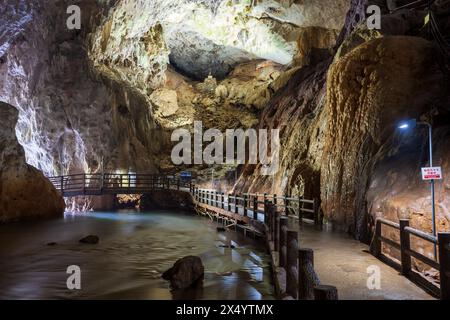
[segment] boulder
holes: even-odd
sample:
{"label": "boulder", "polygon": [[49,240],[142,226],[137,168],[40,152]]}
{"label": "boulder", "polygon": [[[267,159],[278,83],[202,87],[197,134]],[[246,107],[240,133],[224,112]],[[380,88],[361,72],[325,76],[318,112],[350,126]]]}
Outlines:
{"label": "boulder", "polygon": [[80,243],[89,244],[98,244],[99,242],[99,237],[95,235],[89,235],[79,240]]}
{"label": "boulder", "polygon": [[204,274],[204,267],[202,261],[199,257],[195,256],[187,256],[177,261],[174,266],[162,274],[162,278],[166,280],[170,281],[172,289],[182,289],[190,287],[194,284],[199,280],[203,278]]}
{"label": "boulder", "polygon": [[41,172],[32,166],[26,163],[24,152],[22,147],[17,140],[15,133],[15,128],[18,118],[18,113],[17,109],[6,103],[0,102],[0,213],[0,223],[35,218],[45,218],[63,216],[65,208],[65,202],[53,185]]}

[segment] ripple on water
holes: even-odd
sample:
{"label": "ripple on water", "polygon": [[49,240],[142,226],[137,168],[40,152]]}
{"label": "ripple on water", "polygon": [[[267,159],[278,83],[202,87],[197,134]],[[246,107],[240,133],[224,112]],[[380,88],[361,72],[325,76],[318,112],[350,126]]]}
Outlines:
{"label": "ripple on water", "polygon": [[[217,234],[215,225],[211,221],[182,213],[156,212],[146,214],[130,213],[102,213],[95,212],[79,216],[68,216],[64,219],[32,223],[0,226],[0,268],[3,272],[0,276],[0,298],[18,299],[29,298],[71,298],[180,299],[273,299],[273,294],[270,279],[269,259],[261,245],[236,233],[230,232]],[[167,282],[160,278],[161,273],[171,267],[176,260],[187,255],[199,255],[205,264],[205,277],[202,287],[179,292],[170,292]],[[82,272],[82,291],[69,292],[65,286],[67,276],[65,272],[68,265],[80,265]],[[96,245],[79,244],[77,240],[89,234],[94,234],[100,236],[100,243]],[[233,249],[219,247],[230,242],[237,248]],[[50,242],[56,242],[55,246],[46,246]]]}

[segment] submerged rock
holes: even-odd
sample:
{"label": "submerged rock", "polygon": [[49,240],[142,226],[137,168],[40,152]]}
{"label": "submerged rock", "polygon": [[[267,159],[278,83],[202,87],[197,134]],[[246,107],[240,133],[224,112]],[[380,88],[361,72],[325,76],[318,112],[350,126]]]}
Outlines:
{"label": "submerged rock", "polygon": [[204,274],[204,267],[202,261],[199,257],[195,256],[187,256],[177,261],[174,266],[162,274],[162,278],[166,280],[170,281],[172,289],[182,289],[187,288],[191,286],[199,280],[203,278]]}
{"label": "submerged rock", "polygon": [[95,235],[89,235],[79,240],[80,243],[89,244],[95,244],[99,243],[99,237]]}

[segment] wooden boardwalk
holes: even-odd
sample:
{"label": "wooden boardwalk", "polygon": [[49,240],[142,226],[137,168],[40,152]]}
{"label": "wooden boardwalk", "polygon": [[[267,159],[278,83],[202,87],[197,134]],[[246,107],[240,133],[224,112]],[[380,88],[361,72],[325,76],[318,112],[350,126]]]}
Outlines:
{"label": "wooden boardwalk", "polygon": [[[378,219],[372,250],[374,257],[366,246],[342,234],[322,231],[323,218],[320,213],[318,200],[284,195],[256,194],[226,194],[217,190],[199,189],[193,182],[170,176],[139,174],[81,174],[49,178],[64,197],[83,196],[97,196],[107,194],[140,194],[158,190],[177,190],[190,193],[198,212],[222,223],[224,228],[242,229],[245,234],[251,234],[255,237],[264,237],[271,255],[276,290],[279,298],[302,299],[337,299],[338,288],[344,299],[427,299],[432,297],[414,285],[410,280],[442,299],[450,299],[450,233],[439,234],[439,238],[431,238],[422,232],[409,227],[405,221],[401,221],[401,225]],[[420,278],[411,270],[411,258],[419,259],[441,272],[441,286],[430,285],[425,278]],[[431,260],[412,250],[409,244],[409,234],[431,241],[439,246],[439,257],[435,260]],[[378,290],[371,290],[364,282],[368,277],[366,268],[377,265],[383,273],[385,288]],[[395,266],[398,270],[378,262],[386,261],[381,242],[402,250],[402,261]],[[400,230],[401,243],[399,244],[382,236],[380,227],[383,223]],[[321,285],[320,278],[324,279],[335,287]],[[314,264],[314,251],[319,259]],[[309,225],[317,228],[304,228]],[[359,292],[356,296],[351,292]]]}

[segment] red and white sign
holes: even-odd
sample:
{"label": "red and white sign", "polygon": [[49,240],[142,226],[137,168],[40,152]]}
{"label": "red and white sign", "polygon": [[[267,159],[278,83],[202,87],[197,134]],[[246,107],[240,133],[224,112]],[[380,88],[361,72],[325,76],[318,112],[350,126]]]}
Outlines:
{"label": "red and white sign", "polygon": [[427,168],[422,168],[422,179],[425,180],[441,180],[442,178],[442,171],[441,167],[425,167]]}

